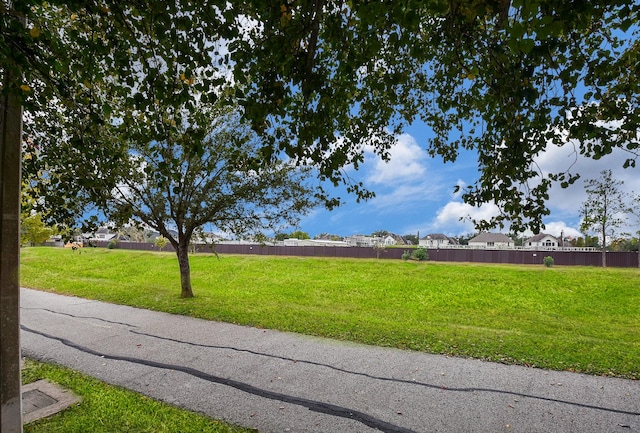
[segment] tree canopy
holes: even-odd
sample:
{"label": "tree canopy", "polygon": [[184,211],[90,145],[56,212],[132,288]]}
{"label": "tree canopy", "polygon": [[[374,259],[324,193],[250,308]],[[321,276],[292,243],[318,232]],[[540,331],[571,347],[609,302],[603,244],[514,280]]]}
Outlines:
{"label": "tree canopy", "polygon": [[603,170],[598,179],[587,179],[586,184],[587,199],[583,204],[581,229],[586,232],[592,231],[598,234],[601,240],[602,266],[606,268],[606,254],[607,240],[614,237],[617,229],[623,225],[626,219],[626,214],[631,212],[631,208],[627,204],[627,198],[620,188],[623,182],[613,178],[611,170]]}
{"label": "tree canopy", "polygon": [[[126,222],[132,220],[158,231],[175,248],[181,272],[182,297],[192,297],[188,252],[193,235],[205,226],[211,224],[219,231],[243,235],[269,230],[274,231],[297,224],[300,217],[316,205],[313,184],[309,178],[310,169],[279,160],[255,165],[260,143],[255,133],[243,123],[238,112],[231,107],[220,104],[199,105],[199,110],[190,114],[186,123],[177,126],[162,140],[133,141],[128,133],[113,138],[122,141],[128,155],[114,172],[119,183],[110,191],[106,192],[100,205],[111,221]],[[162,122],[172,123],[173,118],[162,118]]]}
{"label": "tree canopy", "polygon": [[[597,159],[619,148],[629,153],[626,166],[634,168],[638,152],[640,45],[637,39],[640,5],[631,0],[604,2],[537,0],[366,1],[362,0],[251,0],[240,2],[199,3],[179,0],[168,5],[152,1],[53,2],[17,1],[13,10],[2,14],[2,71],[17,70],[26,78],[10,87],[23,97],[33,117],[51,112],[39,106],[44,100],[65,108],[54,112],[74,124],[57,135],[59,151],[49,150],[50,161],[62,159],[75,168],[80,160],[109,165],[120,150],[95,138],[94,129],[151,115],[156,102],[198,105],[191,89],[196,88],[201,98],[218,98],[217,87],[232,80],[244,114],[262,138],[261,160],[288,157],[316,165],[321,179],[345,183],[358,198],[370,197],[371,191],[350,179],[343,167],[362,164],[365,144],[385,159],[396,135],[412,122],[422,120],[434,130],[426,151],[447,161],[454,161],[461,149],[473,149],[478,155],[478,181],[463,190],[463,199],[472,206],[494,201],[502,213],[491,221],[475,221],[479,228],[505,224],[514,231],[541,228],[551,184],[567,187],[579,177],[569,166],[561,173],[544,173],[536,165],[536,158],[550,146],[575,145],[576,153]],[[126,103],[126,117],[110,103],[115,92]],[[160,138],[164,132],[151,128],[145,131],[146,138]],[[15,17],[24,13],[29,23],[24,30]],[[93,185],[78,181],[89,196]],[[335,205],[337,201],[325,194],[326,204]],[[55,188],[66,188],[68,178]]]}

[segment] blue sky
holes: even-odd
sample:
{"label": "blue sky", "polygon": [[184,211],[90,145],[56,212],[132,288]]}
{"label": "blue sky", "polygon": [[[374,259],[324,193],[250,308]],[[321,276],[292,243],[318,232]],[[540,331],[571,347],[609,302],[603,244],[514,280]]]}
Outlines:
{"label": "blue sky", "polygon": [[[401,235],[419,233],[421,237],[431,233],[442,233],[453,236],[474,232],[473,223],[459,219],[470,216],[487,219],[496,213],[496,207],[489,204],[476,209],[465,205],[459,196],[452,194],[456,185],[469,185],[474,183],[479,174],[474,152],[463,152],[455,163],[444,163],[440,158],[432,158],[425,152],[429,130],[425,125],[414,125],[404,134],[398,137],[398,143],[391,151],[391,160],[386,164],[372,153],[366,152],[365,162],[358,171],[349,170],[352,179],[363,181],[366,187],[376,192],[376,197],[366,202],[356,203],[355,197],[338,190],[346,203],[333,211],[318,209],[302,219],[298,228],[314,236],[324,232],[344,236],[359,234],[369,234],[375,231],[384,230]],[[611,169],[615,178],[624,182],[623,189],[627,192],[640,193],[640,168],[622,169],[622,164],[629,154],[619,151],[597,161],[576,156],[573,145],[569,143],[561,147],[551,146],[536,159],[539,166],[545,172],[564,171],[574,163],[572,171],[581,173],[582,179],[567,189],[562,189],[559,185],[553,188],[548,203],[551,213],[544,221],[546,226],[544,232],[559,236],[561,231],[570,236],[579,236],[579,208],[586,199],[584,179],[597,178],[602,170]],[[635,233],[639,228],[629,226],[625,230]]]}

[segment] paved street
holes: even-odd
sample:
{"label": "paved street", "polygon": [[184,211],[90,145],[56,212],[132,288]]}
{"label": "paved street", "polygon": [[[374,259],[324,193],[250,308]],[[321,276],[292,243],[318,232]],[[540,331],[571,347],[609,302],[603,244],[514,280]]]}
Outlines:
{"label": "paved street", "polygon": [[233,423],[258,429],[262,433],[289,432],[545,432],[640,432],[640,381],[588,376],[374,347],[196,319],[23,289],[21,293],[22,346],[23,356],[64,365],[110,383],[119,385],[163,401]]}

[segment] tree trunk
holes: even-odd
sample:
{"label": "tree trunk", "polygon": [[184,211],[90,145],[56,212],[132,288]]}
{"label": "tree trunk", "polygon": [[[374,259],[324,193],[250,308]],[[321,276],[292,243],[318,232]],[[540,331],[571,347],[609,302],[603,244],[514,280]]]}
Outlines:
{"label": "tree trunk", "polygon": [[602,267],[605,268],[606,268],[607,265],[606,260],[606,234],[604,226],[602,229],[602,243],[603,241],[602,248]]}
{"label": "tree trunk", "polygon": [[181,298],[190,298],[194,297],[191,285],[190,266],[188,252],[188,242],[185,246],[181,242],[176,249],[176,252],[178,259],[180,271],[181,283]]}

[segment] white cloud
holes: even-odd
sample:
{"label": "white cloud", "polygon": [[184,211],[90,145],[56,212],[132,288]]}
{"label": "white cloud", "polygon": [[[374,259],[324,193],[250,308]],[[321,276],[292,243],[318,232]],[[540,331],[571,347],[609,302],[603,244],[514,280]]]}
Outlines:
{"label": "white cloud", "polygon": [[415,207],[416,203],[421,203],[429,201],[434,197],[440,196],[441,186],[429,183],[423,180],[419,183],[409,184],[401,184],[394,187],[389,191],[385,193],[377,193],[376,197],[370,201],[372,206],[380,210],[387,210],[394,213],[398,213],[411,208]]}
{"label": "white cloud", "polygon": [[479,207],[474,207],[466,203],[455,201],[451,201],[437,211],[436,217],[428,224],[427,231],[434,232],[443,231],[447,234],[452,235],[456,235],[463,234],[475,231],[472,219],[481,220],[487,220],[499,214],[499,210],[495,204],[485,204]]}
{"label": "white cloud", "polygon": [[368,171],[366,181],[375,184],[403,183],[410,181],[419,182],[425,174],[427,170],[427,155],[424,149],[422,149],[411,135],[403,134],[397,137],[397,142],[389,151],[390,157],[388,161],[384,161],[378,156],[373,154],[372,149],[366,149],[366,156],[374,156],[375,160],[372,167]]}
{"label": "white cloud", "polygon": [[553,221],[545,224],[546,228],[544,229],[544,233],[550,234],[559,238],[561,234],[565,237],[581,237],[582,235],[579,230],[573,227],[569,227],[564,221]]}

